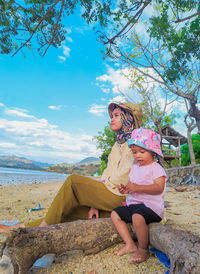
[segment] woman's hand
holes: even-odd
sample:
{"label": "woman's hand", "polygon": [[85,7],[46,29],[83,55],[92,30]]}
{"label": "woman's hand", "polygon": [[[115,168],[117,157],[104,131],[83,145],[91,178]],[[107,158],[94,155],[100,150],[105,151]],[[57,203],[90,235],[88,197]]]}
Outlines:
{"label": "woman's hand", "polygon": [[99,213],[98,209],[92,208],[89,210],[88,217],[88,219],[92,219],[93,217],[94,215],[97,220],[99,217]]}

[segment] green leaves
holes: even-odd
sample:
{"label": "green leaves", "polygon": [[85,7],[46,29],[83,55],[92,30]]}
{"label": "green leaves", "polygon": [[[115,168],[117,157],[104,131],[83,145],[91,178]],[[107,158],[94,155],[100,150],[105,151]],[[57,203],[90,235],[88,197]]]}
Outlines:
{"label": "green leaves", "polygon": [[[189,75],[190,71],[190,63],[193,58],[200,59],[200,15],[196,16],[192,16],[200,9],[200,1],[191,0],[179,1],[174,0],[172,1],[163,1],[159,14],[150,18],[150,23],[149,30],[150,36],[157,39],[157,41],[163,42],[165,46],[167,51],[172,55],[169,68],[165,74],[165,78],[171,82],[181,78],[181,74]],[[188,20],[187,17],[192,17]]]}
{"label": "green leaves", "polygon": [[128,46],[119,40],[124,38],[123,42],[127,43],[130,36],[130,30],[134,29],[133,27],[140,24],[141,16],[144,12],[143,7],[147,10],[151,3],[154,11],[149,13],[147,18],[147,12],[143,18],[144,23],[150,36],[164,45],[169,52],[173,54],[173,58],[170,61],[169,71],[165,75],[170,82],[180,78],[178,71],[181,67],[185,72],[189,72],[189,63],[192,58],[200,59],[200,40],[199,36],[200,32],[200,2],[195,0],[154,0],[150,1],[122,0],[117,1],[105,0],[23,0],[25,1],[10,0],[4,1],[0,0],[0,37],[6,43],[1,45],[4,49],[2,52],[13,52],[15,49],[12,44],[17,43],[18,47],[23,47],[29,39],[33,39],[37,35],[38,49],[39,53],[46,52],[46,48],[50,46],[58,47],[65,38],[65,27],[61,22],[63,18],[73,14],[76,9],[80,9],[82,13],[82,17],[86,20],[88,24],[95,22],[95,26],[101,27],[103,31],[98,33],[100,34],[99,41],[109,44],[107,52],[111,57],[114,50],[118,51],[118,45],[126,47]]}
{"label": "green leaves", "polygon": [[116,133],[112,131],[111,132],[110,123],[109,121],[107,127],[106,125],[103,132],[98,132],[98,135],[93,138],[97,143],[97,148],[101,149],[102,153],[100,157],[101,161],[101,166],[100,171],[102,175],[104,169],[106,168],[108,160],[108,155],[110,154],[112,147],[114,144],[116,140]]}
{"label": "green leaves", "polygon": [[65,27],[61,22],[63,18],[72,14],[73,14],[76,8],[82,8],[82,17],[89,23],[99,21],[100,25],[106,26],[108,21],[107,19],[110,14],[110,9],[111,1],[109,0],[104,1],[84,0],[47,0],[43,1],[35,0],[28,0],[22,1],[9,0],[5,1],[0,1],[0,46],[2,54],[8,54],[13,53],[15,56],[19,49],[23,50],[23,48],[28,46],[30,49],[29,41],[33,40],[34,44],[38,42],[38,52],[43,57],[50,46],[59,47],[65,39],[66,32]]}
{"label": "green leaves", "polygon": [[[191,137],[193,146],[194,154],[195,154],[196,164],[200,164],[200,135],[198,134],[193,134]],[[190,164],[190,159],[189,148],[188,144],[185,144],[181,146],[181,162],[182,166],[185,166]]]}

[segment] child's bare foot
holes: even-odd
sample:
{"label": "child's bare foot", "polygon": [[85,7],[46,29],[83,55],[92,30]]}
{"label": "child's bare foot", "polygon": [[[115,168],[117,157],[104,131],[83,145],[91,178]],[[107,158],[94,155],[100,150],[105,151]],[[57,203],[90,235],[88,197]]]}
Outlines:
{"label": "child's bare foot", "polygon": [[149,256],[149,251],[148,249],[144,249],[138,248],[136,252],[133,252],[135,253],[131,256],[130,261],[130,263],[140,263],[145,261],[149,258],[150,254]]}
{"label": "child's bare foot", "polygon": [[48,226],[48,225],[44,219],[39,226],[39,227],[43,227]]}
{"label": "child's bare foot", "polygon": [[4,225],[0,225],[0,234],[2,232],[6,232],[11,230],[12,228],[12,227]]}
{"label": "child's bare foot", "polygon": [[21,228],[25,227],[24,224],[19,224],[11,226],[4,225],[0,225],[0,233],[3,232],[7,232],[12,230],[13,229]]}
{"label": "child's bare foot", "polygon": [[120,256],[125,255],[123,254],[131,253],[137,251],[137,249],[136,245],[127,245],[125,244],[122,248],[114,253],[115,255]]}

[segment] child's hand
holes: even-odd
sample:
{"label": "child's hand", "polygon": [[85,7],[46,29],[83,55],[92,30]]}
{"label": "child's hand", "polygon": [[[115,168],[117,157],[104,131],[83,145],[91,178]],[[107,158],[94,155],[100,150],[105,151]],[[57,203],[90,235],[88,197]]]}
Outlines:
{"label": "child's hand", "polygon": [[118,187],[119,192],[122,194],[127,194],[128,193],[126,189],[126,186],[122,184],[121,183]]}
{"label": "child's hand", "polygon": [[128,182],[125,186],[127,193],[133,193],[137,191],[137,189],[138,185],[134,183],[130,182]]}

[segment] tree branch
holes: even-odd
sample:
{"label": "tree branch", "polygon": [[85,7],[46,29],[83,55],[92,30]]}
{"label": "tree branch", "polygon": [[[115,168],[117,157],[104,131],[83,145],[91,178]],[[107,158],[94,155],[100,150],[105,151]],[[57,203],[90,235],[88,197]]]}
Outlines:
{"label": "tree branch", "polygon": [[61,0],[62,3],[61,6],[57,20],[53,30],[52,37],[49,43],[49,44],[44,52],[43,56],[43,58],[46,53],[48,49],[51,45],[53,42],[55,35],[56,30],[61,17],[64,5],[64,0]]}
{"label": "tree branch", "polygon": [[196,12],[198,13],[195,13],[187,17],[180,19],[179,19],[173,22],[175,23],[179,23],[190,19],[196,16],[200,15],[200,12]]}
{"label": "tree branch", "polygon": [[41,24],[52,9],[61,1],[64,1],[62,0],[58,0],[50,7],[49,7],[45,15],[41,18],[39,22],[33,31],[32,35],[26,40],[26,42],[21,45],[15,52],[12,56],[13,58],[17,53],[18,52],[25,46],[25,45],[29,43],[29,42],[32,38]]}
{"label": "tree branch", "polygon": [[118,32],[115,36],[110,39],[108,39],[105,43],[104,41],[104,45],[109,44],[113,44],[115,39],[121,35],[128,27],[128,26],[134,22],[134,20],[138,21],[138,20],[141,15],[143,11],[152,1],[153,0],[147,0],[146,2],[145,0],[143,7],[133,16],[131,20],[129,20],[127,24],[123,27],[121,31]]}

